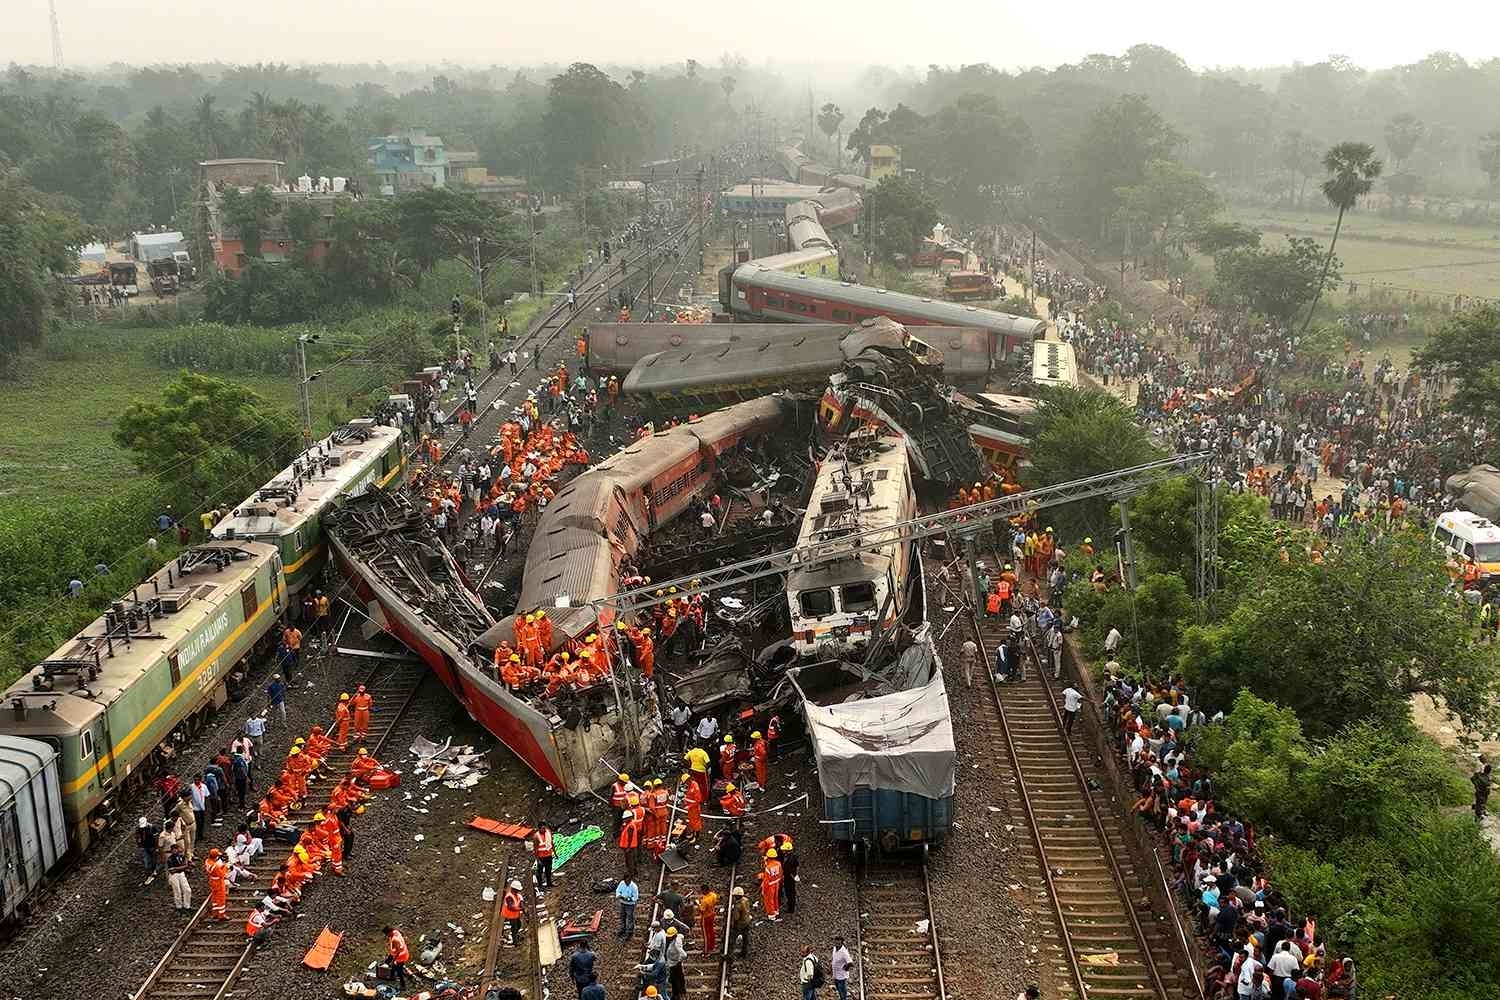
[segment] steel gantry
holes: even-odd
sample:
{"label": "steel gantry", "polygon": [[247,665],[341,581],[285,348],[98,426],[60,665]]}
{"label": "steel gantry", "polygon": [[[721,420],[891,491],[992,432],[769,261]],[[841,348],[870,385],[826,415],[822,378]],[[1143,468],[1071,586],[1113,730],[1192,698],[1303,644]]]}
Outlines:
{"label": "steel gantry", "polygon": [[[733,587],[800,568],[809,568],[905,542],[913,542],[951,533],[971,537],[988,526],[1029,511],[1101,496],[1124,499],[1160,481],[1207,468],[1210,453],[1196,453],[1169,458],[1103,474],[1018,493],[975,504],[766,555],[759,556],[682,577],[624,591],[590,602],[605,617],[622,616],[690,594]],[[675,586],[676,592],[669,597],[664,593]]]}

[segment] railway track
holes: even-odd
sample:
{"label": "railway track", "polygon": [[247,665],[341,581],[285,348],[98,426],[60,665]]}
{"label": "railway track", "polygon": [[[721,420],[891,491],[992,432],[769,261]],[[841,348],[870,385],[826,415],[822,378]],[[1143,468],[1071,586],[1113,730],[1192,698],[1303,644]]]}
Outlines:
{"label": "railway track", "polygon": [[[266,886],[290,852],[277,843],[267,843],[267,850],[250,865],[254,878],[228,890],[229,920],[214,921],[206,897],[140,988],[130,996],[136,1000],[223,1000],[252,957],[253,950],[244,933],[244,915],[262,898]],[[351,739],[347,750],[332,750],[302,807],[289,813],[289,822],[304,824],[322,807],[329,791],[348,768],[361,744],[378,758],[384,750],[396,748],[406,713],[429,673],[424,666],[407,664],[377,666],[363,683],[375,699],[369,734],[362,744]],[[214,840],[228,840],[234,833],[227,823],[209,836]],[[214,844],[202,843],[196,847],[201,854]],[[262,772],[261,782],[275,779]]]}
{"label": "railway track", "polygon": [[1174,944],[1153,915],[1129,858],[1115,813],[1100,809],[1079,762],[1082,729],[1070,737],[1065,731],[1051,683],[1039,668],[1034,649],[1023,681],[997,684],[992,670],[994,649],[1005,637],[1005,619],[980,617],[974,622],[992,698],[976,698],[976,718],[984,743],[1003,746],[1016,776],[1019,795],[1059,934],[1061,967],[1055,970],[1077,998],[1132,1000],[1176,1000],[1196,993],[1168,959]]}
{"label": "railway track", "polygon": [[[739,883],[741,872],[739,865],[726,870],[713,864],[709,837],[700,836],[701,843],[682,855],[688,863],[673,873],[665,862],[661,862],[651,917],[642,924],[643,931],[654,920],[662,920],[661,894],[670,890],[691,901],[706,883],[720,895],[716,948],[706,953],[699,925],[694,915],[673,913],[677,921],[691,928],[683,970],[688,996],[726,999],[736,995],[747,996],[743,991],[750,983],[748,972],[733,965],[728,928],[733,889]],[[668,821],[670,832],[685,824],[686,812],[680,807],[680,800],[674,799]],[[669,842],[678,842],[677,837],[669,832]]]}
{"label": "railway track", "polygon": [[[533,385],[540,368],[535,361],[544,352],[552,352],[560,338],[577,322],[586,318],[595,306],[609,298],[622,286],[642,280],[643,262],[683,239],[690,226],[689,222],[675,228],[659,242],[633,254],[620,257],[607,263],[600,261],[574,284],[583,290],[576,295],[577,309],[570,309],[565,299],[560,299],[532,323],[526,331],[506,346],[520,351],[529,347],[533,356],[530,364],[519,365],[514,379],[507,368],[484,372],[475,385],[479,398],[478,418],[472,426],[469,439],[481,443],[489,441],[502,421],[508,418],[511,409],[500,404],[510,401],[517,405]],[[439,464],[443,467],[451,467],[463,451],[464,439],[449,442]],[[651,271],[653,277],[662,262],[654,260]],[[523,382],[521,387],[511,385],[516,380]]]}
{"label": "railway track", "polygon": [[858,994],[861,1000],[947,1000],[937,922],[931,904],[930,888],[925,856],[905,859],[876,857],[869,862],[858,885],[859,938],[856,949],[859,971]]}

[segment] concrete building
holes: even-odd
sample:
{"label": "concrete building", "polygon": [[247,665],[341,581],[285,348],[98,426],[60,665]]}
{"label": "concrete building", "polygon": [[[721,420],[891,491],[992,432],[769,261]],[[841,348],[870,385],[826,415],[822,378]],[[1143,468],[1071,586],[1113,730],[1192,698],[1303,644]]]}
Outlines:
{"label": "concrete building", "polygon": [[868,149],[868,161],[869,165],[867,175],[871,180],[878,181],[886,176],[899,175],[901,171],[900,147],[880,144],[873,144]]}
{"label": "concrete building", "polygon": [[412,129],[400,133],[371,139],[367,141],[368,162],[383,195],[394,195],[425,187],[445,187],[449,179],[449,158],[442,139],[425,133],[423,129]]}
{"label": "concrete building", "polygon": [[226,187],[248,188],[263,185],[274,188],[281,185],[280,167],[285,166],[284,161],[259,158],[226,158],[202,161],[198,164],[203,171],[203,180],[211,189],[220,190]]}

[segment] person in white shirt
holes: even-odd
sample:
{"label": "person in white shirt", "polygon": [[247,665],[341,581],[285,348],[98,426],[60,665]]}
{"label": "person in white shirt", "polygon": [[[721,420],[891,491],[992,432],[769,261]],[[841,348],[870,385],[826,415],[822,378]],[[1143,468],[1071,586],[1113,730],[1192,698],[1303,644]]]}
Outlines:
{"label": "person in white shirt", "polygon": [[1046,643],[1052,659],[1053,669],[1053,680],[1060,679],[1064,639],[1062,629],[1054,626],[1047,635]]}
{"label": "person in white shirt", "polygon": [[845,944],[843,936],[839,935],[834,937],[834,946],[831,956],[830,968],[834,986],[840,1000],[848,1000],[848,983],[850,971],[852,964],[852,956]]}
{"label": "person in white shirt", "polygon": [[1253,952],[1253,946],[1246,945],[1251,950],[1242,961],[1237,982],[1237,996],[1243,998],[1251,998],[1257,976],[1262,967],[1262,963],[1255,958]]}
{"label": "person in white shirt", "polygon": [[1063,717],[1065,732],[1070,733],[1077,715],[1083,703],[1083,695],[1071,684],[1062,692],[1063,702]]}
{"label": "person in white shirt", "polygon": [[697,737],[700,741],[710,744],[715,743],[719,730],[719,723],[713,715],[706,715],[700,718],[696,728]]}
{"label": "person in white shirt", "polygon": [[1112,626],[1107,635],[1104,641],[1104,648],[1110,659],[1114,659],[1114,655],[1118,650],[1123,639],[1123,637],[1118,628]]}

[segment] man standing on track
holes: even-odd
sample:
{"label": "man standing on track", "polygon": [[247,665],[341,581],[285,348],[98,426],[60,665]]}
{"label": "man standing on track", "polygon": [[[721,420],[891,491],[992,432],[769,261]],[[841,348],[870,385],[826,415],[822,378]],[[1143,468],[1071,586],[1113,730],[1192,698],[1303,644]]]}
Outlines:
{"label": "man standing on track", "polygon": [[780,897],[783,877],[783,869],[778,857],[778,852],[773,848],[765,852],[765,861],[763,870],[760,874],[763,907],[768,919],[779,922]]}
{"label": "man standing on track", "polygon": [[716,930],[717,907],[720,898],[707,882],[701,884],[697,905],[699,922],[703,938],[703,954],[712,955],[718,952]]}
{"label": "man standing on track", "polygon": [[366,690],[365,686],[360,684],[352,701],[354,731],[356,740],[361,741],[368,734],[373,698]]}
{"label": "man standing on track", "polygon": [[227,897],[228,865],[222,860],[220,848],[210,849],[205,868],[209,889],[209,895],[213,920],[222,921],[228,920],[227,907]]}

